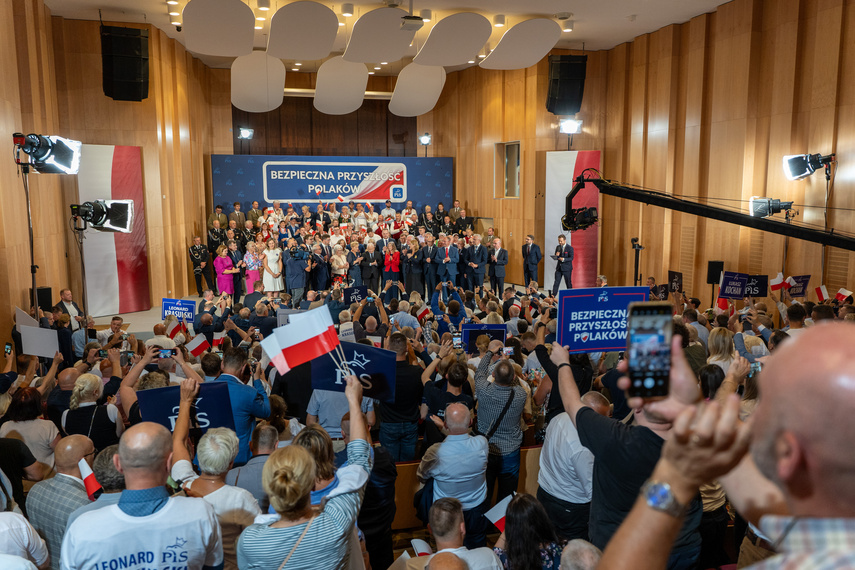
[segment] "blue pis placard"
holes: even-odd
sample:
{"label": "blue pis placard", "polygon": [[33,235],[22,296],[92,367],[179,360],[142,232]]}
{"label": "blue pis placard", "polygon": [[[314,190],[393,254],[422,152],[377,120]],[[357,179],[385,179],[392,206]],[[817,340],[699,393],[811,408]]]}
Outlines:
{"label": "blue pis placard", "polygon": [[361,302],[364,298],[368,297],[368,291],[367,286],[357,286],[345,288],[343,294],[343,299],[346,304],[349,304]]}
{"label": "blue pis placard", "polygon": [[502,324],[495,325],[491,324],[469,323],[461,324],[461,340],[465,347],[467,353],[477,353],[476,341],[478,337],[485,334],[493,340],[500,340],[504,343],[507,336],[507,329],[506,325]]}
{"label": "blue pis placard", "polygon": [[792,278],[795,282],[788,291],[791,297],[795,298],[798,297],[805,297],[808,291],[808,287],[811,275],[802,275],[800,276],[793,276]]}
{"label": "blue pis placard", "polygon": [[563,346],[569,347],[569,353],[580,353],[619,351],[626,349],[628,305],[633,302],[644,302],[648,300],[650,291],[648,287],[603,287],[560,290],[558,300],[558,310],[557,341]]}
{"label": "blue pis placard", "polygon": [[[394,402],[395,398],[396,362],[396,356],[393,351],[370,347],[364,344],[341,341],[341,345],[349,368],[362,384],[364,397],[387,402]],[[342,374],[329,355],[326,354],[311,361],[312,373],[312,385],[313,389],[344,392],[346,383]]]}
{"label": "blue pis placard", "polygon": [[196,305],[194,301],[176,299],[162,298],[162,319],[165,320],[168,315],[174,315],[180,320],[182,319],[189,323],[193,322],[195,313]]}
{"label": "blue pis placard", "polygon": [[741,299],[747,294],[745,293],[749,275],[743,273],[724,271],[721,277],[719,293],[719,298],[732,299]]}
{"label": "blue pis placard", "polygon": [[380,207],[388,198],[400,211],[408,200],[412,200],[414,207],[421,211],[426,204],[433,206],[442,201],[449,208],[453,197],[453,159],[446,157],[350,157],[236,155],[211,155],[213,203],[224,205],[225,214],[231,212],[233,202],[241,202],[243,211],[250,209],[252,201],[258,201],[263,209],[278,200],[284,209],[291,203],[297,211],[303,205],[308,205],[314,213],[319,201],[325,204],[336,203],[339,207],[351,201],[362,203],[370,202]]}
{"label": "blue pis placard", "polygon": [[[197,427],[201,428],[203,434],[208,428],[225,427],[234,430],[234,419],[232,413],[227,382],[208,382],[200,385],[200,389],[196,400],[196,416],[198,423]],[[137,391],[140,413],[143,421],[151,421],[162,425],[172,432],[178,416],[180,399],[180,386],[169,386],[168,387]]]}

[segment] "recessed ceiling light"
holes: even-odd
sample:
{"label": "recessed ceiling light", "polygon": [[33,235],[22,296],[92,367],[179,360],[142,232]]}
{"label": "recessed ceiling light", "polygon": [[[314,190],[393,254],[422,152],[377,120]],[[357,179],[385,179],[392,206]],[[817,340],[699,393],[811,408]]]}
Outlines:
{"label": "recessed ceiling light", "polygon": [[257,5],[259,10],[267,11],[270,10],[270,0],[257,0]]}
{"label": "recessed ceiling light", "polygon": [[181,15],[177,8],[169,6],[167,12],[168,10],[168,15],[172,17]]}
{"label": "recessed ceiling light", "polygon": [[254,27],[255,30],[261,30],[263,29],[263,25],[256,23],[256,25]]}
{"label": "recessed ceiling light", "polygon": [[297,67],[293,68],[292,69],[293,72],[297,72],[300,71],[300,68],[295,68]]}
{"label": "recessed ceiling light", "polygon": [[338,25],[341,27],[345,26],[345,18],[342,14],[338,14],[337,17],[338,21]]}
{"label": "recessed ceiling light", "polygon": [[432,11],[429,9],[424,9],[420,11],[420,16],[425,23],[430,22],[432,18]]}
{"label": "recessed ceiling light", "polygon": [[373,75],[376,74],[372,71],[369,71],[368,73],[369,75]]}
{"label": "recessed ceiling light", "polygon": [[505,15],[501,14],[497,14],[499,15],[495,15],[493,19],[493,23],[494,27],[504,27],[506,22],[506,20]]}
{"label": "recessed ceiling light", "polygon": [[263,16],[257,16],[255,19],[258,21],[264,21],[267,19]]}
{"label": "recessed ceiling light", "polygon": [[341,10],[341,14],[346,17],[350,17],[353,16],[354,11],[354,7],[352,3],[344,3],[346,4],[342,4]]}
{"label": "recessed ceiling light", "polygon": [[178,0],[168,0],[165,2],[169,5],[178,5]]}
{"label": "recessed ceiling light", "polygon": [[294,65],[298,67],[303,65],[301,64],[303,63],[298,62],[295,62]]}
{"label": "recessed ceiling light", "polygon": [[468,63],[470,64],[474,64],[475,62],[475,60],[469,60]]}
{"label": "recessed ceiling light", "polygon": [[381,70],[381,67],[379,65],[375,65],[374,68],[374,70]]}
{"label": "recessed ceiling light", "polygon": [[389,63],[387,62],[381,62],[381,65],[386,65]]}
{"label": "recessed ceiling light", "polygon": [[175,17],[173,16],[170,21],[171,25],[177,26],[181,26],[182,25],[182,21],[180,17]]}

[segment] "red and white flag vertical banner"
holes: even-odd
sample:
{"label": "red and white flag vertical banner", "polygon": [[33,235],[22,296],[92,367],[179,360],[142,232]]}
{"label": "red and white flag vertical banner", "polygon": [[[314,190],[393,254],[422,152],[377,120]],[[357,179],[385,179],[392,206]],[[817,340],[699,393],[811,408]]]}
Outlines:
{"label": "red and white flag vertical banner", "polygon": [[87,307],[89,315],[102,316],[150,310],[149,274],[146,243],[145,214],[140,147],[95,145],[83,144],[81,154],[80,168],[77,178],[79,203],[98,200],[134,200],[132,233],[120,233],[88,231],[83,243],[86,273]]}
{"label": "red and white flag vertical banner", "polygon": [[[541,246],[544,254],[543,279],[540,283],[542,287],[551,288],[557,262],[550,257],[558,244],[558,235],[565,234],[568,243],[574,248],[572,283],[574,287],[594,287],[598,270],[598,246],[599,226],[595,225],[587,229],[571,233],[561,229],[561,219],[565,210],[565,197],[574,184],[573,180],[588,168],[600,168],[601,151],[555,151],[546,153],[546,178],[544,207],[545,229],[545,241]],[[594,207],[599,208],[599,192],[594,184],[589,183],[574,197],[573,208]],[[520,251],[516,247],[513,251]]]}
{"label": "red and white flag vertical banner", "polygon": [[188,344],[187,342],[186,347],[193,356],[198,357],[206,351],[210,346],[204,334],[197,334]]}
{"label": "red and white flag vertical banner", "polygon": [[852,291],[850,291],[844,288],[840,288],[835,297],[835,299],[841,302],[845,301],[847,297],[851,296],[853,295]]}
{"label": "red and white flag vertical banner", "polygon": [[515,493],[512,493],[496,504],[495,506],[485,513],[485,517],[501,532],[503,532],[505,527],[505,519],[508,506]]}
{"label": "red and white flag vertical banner", "polygon": [[784,287],[784,280],[783,273],[779,272],[776,277],[770,280],[770,289],[774,291],[779,290]]}
{"label": "red and white flag vertical banner", "polygon": [[339,344],[339,340],[331,321],[329,311],[323,307],[300,314],[297,322],[292,318],[298,315],[290,315],[289,324],[275,329],[274,334],[267,337],[262,341],[262,348],[280,373],[284,375],[291,369],[299,365],[330,352]]}
{"label": "red and white flag vertical banner", "polygon": [[827,300],[829,297],[826,286],[824,285],[819,286],[821,287],[816,287],[815,289],[817,294],[818,300],[821,302]]}

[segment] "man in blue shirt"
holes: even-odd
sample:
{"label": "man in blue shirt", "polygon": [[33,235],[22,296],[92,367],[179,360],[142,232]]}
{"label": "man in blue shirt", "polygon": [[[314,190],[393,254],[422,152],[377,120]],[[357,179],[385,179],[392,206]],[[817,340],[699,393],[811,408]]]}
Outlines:
{"label": "man in blue shirt", "polygon": [[247,355],[244,350],[236,348],[229,348],[224,352],[221,366],[222,372],[216,381],[223,381],[228,383],[229,396],[234,420],[235,428],[239,441],[239,450],[234,462],[234,466],[241,466],[249,460],[251,455],[250,444],[251,437],[257,418],[264,419],[270,416],[270,406],[264,386],[260,378],[261,369],[257,364],[253,374],[252,386],[248,386],[240,380],[247,364]]}

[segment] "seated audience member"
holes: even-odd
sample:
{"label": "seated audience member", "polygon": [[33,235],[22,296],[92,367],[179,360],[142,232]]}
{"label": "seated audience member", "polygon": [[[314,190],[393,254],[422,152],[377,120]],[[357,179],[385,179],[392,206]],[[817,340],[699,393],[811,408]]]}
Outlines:
{"label": "seated audience member", "polygon": [[[594,458],[590,451],[581,444],[578,433],[569,416],[562,412],[549,422],[540,456],[537,497],[555,526],[557,534],[563,541],[577,538],[588,539],[588,523],[592,490],[592,480],[594,465]],[[610,417],[611,411],[609,401],[599,392],[589,392],[582,396],[582,403],[604,417]]]}
{"label": "seated audience member", "polygon": [[24,442],[37,460],[45,476],[49,475],[53,471],[55,462],[54,455],[54,449],[62,437],[53,422],[39,418],[42,414],[42,400],[40,392],[35,388],[28,387],[19,389],[15,393],[4,417],[5,421],[0,428],[0,438],[14,438]]}
{"label": "seated audience member", "polygon": [[710,334],[708,342],[708,348],[709,356],[707,360],[707,364],[714,364],[722,368],[723,372],[726,374],[736,355],[733,343],[733,333],[725,327],[716,327]]}
{"label": "seated audience member", "polygon": [[[27,497],[27,511],[30,522],[45,540],[50,553],[52,570],[59,570],[64,537],[66,533],[68,516],[78,508],[90,502],[80,474],[79,461],[84,458],[90,466],[95,454],[95,449],[91,440],[84,435],[71,435],[60,440],[55,449],[56,477],[37,483],[30,491]],[[72,553],[68,550],[64,550],[66,557]],[[70,568],[75,566],[64,566]]]}
{"label": "seated audience member", "polygon": [[103,491],[96,500],[78,508],[68,516],[68,527],[80,516],[85,513],[118,503],[125,486],[124,475],[118,471],[114,463],[114,458],[118,453],[118,443],[107,447],[96,456],[92,466],[93,472]]}
{"label": "seated audience member", "polygon": [[460,501],[449,497],[436,500],[431,507],[429,515],[429,529],[436,543],[437,552],[429,556],[422,556],[410,559],[407,563],[406,570],[420,570],[424,568],[449,568],[442,561],[443,555],[453,555],[465,564],[464,568],[471,570],[502,570],[503,566],[494,552],[488,548],[484,547],[469,549],[464,544],[466,533],[463,509]]}
{"label": "seated audience member", "polygon": [[591,543],[581,539],[573,539],[567,543],[562,552],[560,566],[561,570],[596,570],[603,553],[600,549],[592,545]]}
{"label": "seated audience member", "polygon": [[287,417],[288,408],[284,399],[280,396],[276,394],[270,394],[269,399],[271,413],[266,421],[276,429],[278,433],[278,439],[276,447],[282,447],[290,444],[294,438],[305,426],[299,422],[297,418]]}
{"label": "seated audience member", "polygon": [[[322,511],[318,512],[311,506],[311,495],[318,478],[317,465],[309,451],[300,445],[291,445],[276,450],[269,458],[263,470],[263,485],[278,516],[274,522],[255,523],[243,532],[238,543],[238,564],[240,568],[292,568],[345,569],[350,537],[362,502],[363,490],[370,472],[369,448],[365,423],[352,422],[352,440],[348,445],[348,464],[339,471],[340,482],[334,494],[329,496]],[[355,376],[346,376],[350,417],[361,414],[362,386]]]}
{"label": "seated audience member", "polygon": [[[346,446],[341,431],[341,419],[348,410],[348,404],[347,399],[343,392],[337,392],[325,390],[314,390],[307,409],[307,426],[319,425],[326,431],[333,443],[334,453],[343,452]],[[363,398],[362,410],[366,415],[370,426],[375,424],[374,400],[370,398]]]}
{"label": "seated audience member", "polygon": [[146,348],[152,346],[157,346],[164,349],[174,349],[176,346],[176,342],[166,334],[166,325],[159,323],[153,327],[154,336],[146,340],[144,344]]}
{"label": "seated audience member", "polygon": [[192,464],[193,458],[184,441],[189,437],[191,407],[195,402],[199,390],[196,378],[188,378],[181,382],[180,408],[173,433],[173,452],[171,474],[173,480],[180,484],[189,496],[202,498],[212,506],[220,525],[225,569],[234,570],[238,568],[236,558],[236,542],[242,531],[252,523],[257,515],[262,514],[256,498],[246,489],[226,484],[226,477],[238,452],[238,439],[234,431],[227,428],[209,428],[199,441],[196,455],[201,473],[197,476]]}
{"label": "seated audience member", "polygon": [[433,500],[450,497],[460,500],[466,523],[466,548],[484,547],[486,539],[486,521],[484,514],[488,488],[486,478],[488,451],[487,439],[482,435],[473,436],[468,433],[472,422],[470,410],[464,403],[450,403],[445,412],[444,425],[448,435],[443,442],[432,445],[425,453],[417,472],[417,476],[422,483],[433,478]]}
{"label": "seated audience member", "polygon": [[122,493],[117,504],[85,513],[77,518],[69,527],[63,543],[63,568],[95,568],[110,567],[110,561],[143,559],[140,564],[152,565],[164,560],[188,567],[206,569],[223,568],[223,550],[219,524],[212,506],[205,500],[177,496],[170,498],[166,488],[173,448],[171,435],[165,427],[147,421],[129,428],[119,442],[119,453],[114,459],[116,467],[124,476],[126,488]]}
{"label": "seated audience member", "polygon": [[422,367],[408,363],[408,340],[403,334],[396,332],[389,337],[388,348],[396,353],[395,402],[376,402],[381,422],[379,436],[380,443],[389,451],[395,461],[409,461],[415,459],[418,436],[418,422],[420,418],[420,406],[423,394],[423,385],[421,379]]}
{"label": "seated audience member", "polygon": [[103,384],[100,378],[92,374],[83,374],[76,379],[68,409],[62,414],[61,425],[64,432],[70,435],[75,434],[85,435],[92,440],[97,451],[119,442],[119,438],[124,429],[124,424],[116,406],[112,404],[98,405],[98,401],[102,396]]}
{"label": "seated audience member", "polygon": [[558,538],[553,525],[541,504],[532,495],[521,493],[514,496],[508,505],[505,520],[505,528],[493,549],[505,569],[511,570],[544,568],[548,569],[560,567],[563,544]]}
{"label": "seated audience member", "polygon": [[50,568],[48,551],[45,542],[22,514],[10,511],[0,512],[0,566],[6,570],[31,569],[37,566],[41,569]]}
{"label": "seated audience member", "polygon": [[269,456],[277,448],[279,433],[276,428],[268,424],[260,424],[254,429],[250,445],[252,457],[244,466],[232,468],[226,475],[225,484],[235,486],[249,491],[257,501],[259,508],[262,513],[268,512],[269,501],[261,483],[263,467]]}

